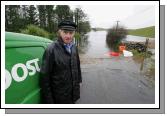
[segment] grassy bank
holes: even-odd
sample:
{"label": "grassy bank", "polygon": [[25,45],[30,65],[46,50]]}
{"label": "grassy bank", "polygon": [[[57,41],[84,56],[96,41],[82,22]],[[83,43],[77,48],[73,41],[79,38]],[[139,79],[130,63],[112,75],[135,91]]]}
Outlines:
{"label": "grassy bank", "polygon": [[152,26],[150,27],[143,28],[137,29],[132,30],[134,29],[130,30],[132,29],[128,30],[128,34],[131,35],[140,36],[154,38],[155,36],[155,26]]}

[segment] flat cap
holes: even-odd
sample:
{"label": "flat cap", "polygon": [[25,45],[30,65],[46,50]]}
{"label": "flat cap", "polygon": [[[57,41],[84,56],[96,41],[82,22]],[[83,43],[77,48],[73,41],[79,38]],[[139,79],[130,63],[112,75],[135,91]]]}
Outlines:
{"label": "flat cap", "polygon": [[61,29],[65,30],[74,31],[76,30],[77,26],[75,23],[69,20],[65,20],[63,21],[62,21],[58,24],[58,28]]}

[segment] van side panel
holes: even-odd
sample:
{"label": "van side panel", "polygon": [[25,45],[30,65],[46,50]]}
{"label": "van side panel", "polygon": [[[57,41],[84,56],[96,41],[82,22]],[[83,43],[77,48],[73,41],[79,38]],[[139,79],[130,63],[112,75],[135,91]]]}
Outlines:
{"label": "van side panel", "polygon": [[30,103],[34,103],[32,104],[40,103],[40,97],[39,78],[39,74],[42,58],[44,51],[46,46],[35,46],[15,47],[7,47],[6,45],[5,54],[5,70],[6,68],[5,84],[6,88],[5,93],[5,103],[7,104],[11,104]]}

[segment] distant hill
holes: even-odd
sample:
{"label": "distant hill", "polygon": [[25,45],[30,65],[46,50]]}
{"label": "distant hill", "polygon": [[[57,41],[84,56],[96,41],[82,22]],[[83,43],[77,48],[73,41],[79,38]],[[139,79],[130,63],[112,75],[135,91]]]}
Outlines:
{"label": "distant hill", "polygon": [[98,27],[100,28],[92,28],[93,31],[107,31],[109,29],[102,28]]}
{"label": "distant hill", "polygon": [[147,27],[138,29],[128,29],[128,34],[130,35],[141,36],[146,37],[155,38],[155,26],[149,26],[151,27]]}

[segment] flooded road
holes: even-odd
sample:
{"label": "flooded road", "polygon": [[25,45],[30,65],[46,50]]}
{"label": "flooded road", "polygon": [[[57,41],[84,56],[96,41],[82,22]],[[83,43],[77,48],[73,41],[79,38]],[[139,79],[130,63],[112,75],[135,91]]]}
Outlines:
{"label": "flooded road", "polygon": [[[81,98],[76,102],[79,104],[154,104],[155,102],[155,92],[154,79],[147,76],[144,72],[140,70],[141,63],[137,61],[132,57],[125,57],[122,55],[117,57],[111,56],[106,55],[107,52],[109,52],[109,48],[107,48],[107,46],[105,42],[106,32],[104,31],[99,31],[97,32],[92,32],[88,33],[86,37],[81,41],[85,41],[80,44],[80,55],[82,75],[83,81],[81,87]],[[85,42],[86,44],[83,43]]]}

